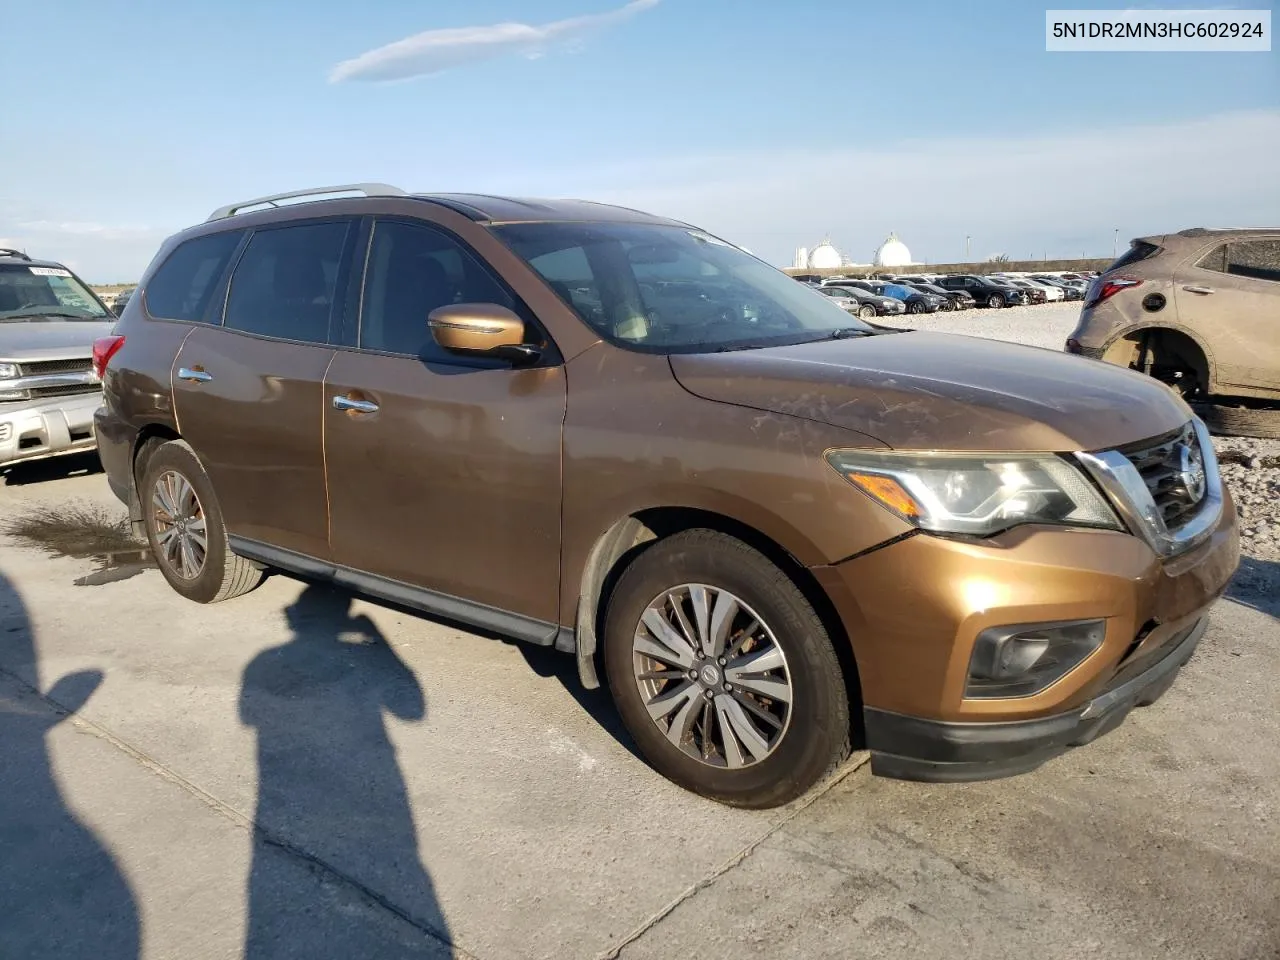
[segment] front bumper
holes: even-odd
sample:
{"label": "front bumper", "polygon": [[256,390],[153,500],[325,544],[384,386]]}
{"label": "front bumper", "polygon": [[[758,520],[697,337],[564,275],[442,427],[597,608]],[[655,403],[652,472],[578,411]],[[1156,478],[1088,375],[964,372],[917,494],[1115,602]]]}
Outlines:
{"label": "front bumper", "polygon": [[[1217,524],[1194,549],[1162,561],[1142,538],[1125,533],[1049,527],[1022,527],[981,542],[914,534],[838,564],[811,568],[836,610],[851,641],[861,687],[867,735],[875,772],[926,779],[972,779],[1006,775],[1033,768],[1070,746],[1092,739],[1119,723],[1134,704],[1154,698],[1194,649],[1210,606],[1223,594],[1240,561],[1235,505],[1226,490]],[[1029,696],[983,699],[965,696],[975,638],[992,627],[1077,620],[1105,620],[1105,638],[1093,653],[1045,688]]]}
{"label": "front bumper", "polygon": [[90,451],[95,448],[94,412],[101,403],[101,392],[0,405],[0,466],[64,454]]}
{"label": "front bumper", "polygon": [[864,710],[866,737],[873,773],[884,777],[935,782],[955,782],[991,779],[1025,773],[1074,747],[1086,744],[1118,727],[1133,708],[1152,704],[1169,689],[1182,666],[1191,658],[1206,628],[1208,617],[1202,617],[1175,637],[1170,650],[1134,677],[1118,680],[1082,707],[1048,717],[1010,722],[948,722],[922,719],[874,709]]}

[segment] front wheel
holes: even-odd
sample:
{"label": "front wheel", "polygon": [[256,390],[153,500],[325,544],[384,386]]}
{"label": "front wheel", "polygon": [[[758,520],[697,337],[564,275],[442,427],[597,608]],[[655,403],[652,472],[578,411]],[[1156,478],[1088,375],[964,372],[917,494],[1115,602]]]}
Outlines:
{"label": "front wheel", "polygon": [[736,807],[765,808],[788,803],[826,776],[849,754],[849,703],[839,662],[824,624],[792,580],[757,551],[735,538],[709,530],[691,530],[663,539],[642,553],[621,576],[607,608],[603,654],[609,686],[621,717],[642,753],[657,771],[687,789]]}
{"label": "front wheel", "polygon": [[1005,307],[1005,301],[1003,296],[999,294],[992,294],[988,299],[988,307],[994,309],[999,309]]}
{"label": "front wheel", "polygon": [[914,301],[908,304],[908,309],[911,314],[923,314],[926,310],[925,304],[920,301]]}
{"label": "front wheel", "polygon": [[248,561],[230,551],[221,512],[209,478],[191,448],[184,440],[165,442],[152,454],[145,467],[140,493],[142,498],[147,538],[160,571],[173,589],[188,599],[202,603],[217,602],[249,592],[261,582],[264,573]]}

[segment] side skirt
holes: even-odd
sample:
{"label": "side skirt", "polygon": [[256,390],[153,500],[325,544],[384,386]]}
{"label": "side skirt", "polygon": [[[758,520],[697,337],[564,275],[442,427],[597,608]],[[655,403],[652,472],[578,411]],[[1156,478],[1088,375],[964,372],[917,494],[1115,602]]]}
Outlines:
{"label": "side skirt", "polygon": [[228,536],[229,547],[235,553],[253,561],[315,579],[329,581],[357,592],[540,646],[552,646],[571,653],[574,633],[568,628],[472,601],[338,565],[237,536]]}

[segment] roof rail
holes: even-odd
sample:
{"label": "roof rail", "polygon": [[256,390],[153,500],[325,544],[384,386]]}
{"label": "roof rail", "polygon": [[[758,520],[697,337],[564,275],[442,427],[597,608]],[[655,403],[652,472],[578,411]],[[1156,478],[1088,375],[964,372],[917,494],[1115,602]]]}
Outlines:
{"label": "roof rail", "polygon": [[382,196],[407,196],[406,191],[391,185],[380,183],[359,183],[312,188],[265,196],[235,203],[217,209],[207,218],[206,223],[233,216],[249,207],[268,206],[273,207],[280,206],[279,201],[305,197],[316,197],[344,193],[359,193],[367,197]]}
{"label": "roof rail", "polygon": [[24,252],[10,248],[0,248],[0,257],[11,257],[29,261],[32,259]]}

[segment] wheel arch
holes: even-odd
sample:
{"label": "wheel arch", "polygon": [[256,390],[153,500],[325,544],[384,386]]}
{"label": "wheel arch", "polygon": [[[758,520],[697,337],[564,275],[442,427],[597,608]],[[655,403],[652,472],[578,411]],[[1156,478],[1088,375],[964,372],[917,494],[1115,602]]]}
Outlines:
{"label": "wheel arch", "polygon": [[163,443],[183,439],[171,426],[157,423],[149,423],[139,429],[134,442],[130,457],[131,479],[128,504],[129,516],[132,529],[135,535],[144,537],[140,489],[142,477],[151,454]]}
{"label": "wheel arch", "polygon": [[1160,350],[1166,346],[1176,355],[1188,361],[1201,376],[1204,390],[1211,395],[1217,392],[1217,366],[1212,350],[1204,339],[1193,330],[1180,324],[1165,322],[1147,322],[1128,326],[1113,334],[1103,345],[1100,359],[1128,367],[1128,361],[1121,363],[1122,351],[1139,349],[1143,337],[1153,333],[1160,336]]}
{"label": "wheel arch", "polygon": [[600,686],[596,662],[598,639],[603,633],[604,619],[612,592],[620,576],[643,551],[660,540],[690,529],[710,529],[737,538],[761,553],[788,576],[812,606],[828,632],[839,659],[850,704],[850,718],[860,719],[861,692],[851,640],[833,603],[812,573],[790,549],[754,526],[722,512],[700,507],[663,506],[640,509],[618,519],[596,539],[581,573],[575,628],[575,642],[580,681],[591,690]]}

